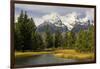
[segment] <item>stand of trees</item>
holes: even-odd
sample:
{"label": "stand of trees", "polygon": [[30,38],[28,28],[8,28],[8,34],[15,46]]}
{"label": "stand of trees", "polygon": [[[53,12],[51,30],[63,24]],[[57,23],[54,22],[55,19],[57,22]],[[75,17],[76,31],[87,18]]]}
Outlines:
{"label": "stand of trees", "polygon": [[47,25],[46,30],[45,34],[46,32],[45,41],[45,49],[48,48],[53,48],[54,45],[53,36],[48,25]]}
{"label": "stand of trees", "polygon": [[63,38],[61,34],[61,30],[60,32],[59,27],[57,31],[56,29],[55,36],[55,48],[60,48],[64,45],[63,44],[62,40]]}
{"label": "stand of trees", "polygon": [[46,36],[45,37],[45,41],[40,34],[36,32],[36,26],[34,21],[31,17],[30,19],[25,11],[25,14],[22,10],[21,13],[19,17],[18,16],[18,20],[15,24],[14,22],[15,26],[14,37],[15,40],[14,41],[15,50],[18,51],[40,51],[45,50],[50,48],[54,49],[53,48],[71,49],[76,49],[77,51],[84,52],[93,52],[94,50],[94,26],[91,26],[87,29],[89,30],[81,30],[77,33],[71,32],[73,31],[68,32],[67,31],[65,35],[64,38],[62,34],[59,30],[59,29],[56,31],[54,35],[50,32],[49,28],[47,25],[47,30],[45,32]]}

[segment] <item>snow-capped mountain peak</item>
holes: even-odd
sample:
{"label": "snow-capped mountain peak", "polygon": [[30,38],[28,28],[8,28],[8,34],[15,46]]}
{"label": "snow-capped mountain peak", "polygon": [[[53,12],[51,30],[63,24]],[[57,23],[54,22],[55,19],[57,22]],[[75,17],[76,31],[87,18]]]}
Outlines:
{"label": "snow-capped mountain peak", "polygon": [[66,15],[61,17],[62,22],[67,26],[70,31],[78,22],[78,14],[74,12],[72,13],[70,13]]}
{"label": "snow-capped mountain peak", "polygon": [[49,13],[51,14],[45,15],[41,18],[45,21],[49,21],[49,22],[53,23],[59,20],[59,14],[55,13]]}
{"label": "snow-capped mountain peak", "polygon": [[[49,24],[50,25],[51,24],[56,26],[57,27],[67,27],[67,28],[69,31],[73,29],[75,26],[79,25],[88,26],[89,24],[89,20],[91,25],[91,22],[93,26],[93,21],[90,20],[87,16],[82,18],[80,18],[80,14],[79,14],[75,12],[71,12],[73,13],[69,13],[63,16],[57,13],[52,13],[42,16],[41,18],[42,22],[41,20],[42,23],[40,25],[43,23],[46,25]],[[46,24],[46,23],[47,23],[48,24]]]}
{"label": "snow-capped mountain peak", "polygon": [[61,27],[66,26],[62,23],[61,16],[57,13],[52,13],[48,15],[46,15],[42,17],[44,21],[47,21],[55,25],[56,26]]}

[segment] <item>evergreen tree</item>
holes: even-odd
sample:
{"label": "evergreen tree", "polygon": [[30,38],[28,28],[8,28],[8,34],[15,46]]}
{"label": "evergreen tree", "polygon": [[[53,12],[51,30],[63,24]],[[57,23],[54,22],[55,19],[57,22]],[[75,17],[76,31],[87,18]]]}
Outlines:
{"label": "evergreen tree", "polygon": [[35,32],[33,39],[33,45],[32,50],[35,51],[39,51],[44,50],[44,46],[42,37],[37,33]]}
{"label": "evergreen tree", "polygon": [[47,24],[46,32],[46,36],[45,40],[46,44],[46,48],[53,48],[53,36],[48,25]]}
{"label": "evergreen tree", "polygon": [[75,48],[75,44],[76,36],[75,32],[70,32],[70,45],[71,47],[69,48]]}
{"label": "evergreen tree", "polygon": [[93,52],[94,50],[94,26],[90,26],[88,30],[80,30],[80,31],[77,36],[76,43],[75,41],[76,50],[82,52]]}
{"label": "evergreen tree", "polygon": [[[20,16],[18,17],[18,21],[16,25],[16,28],[15,28],[16,30],[15,31],[16,31],[16,36],[18,32],[18,36],[15,37],[18,38],[16,41],[19,41],[20,40],[20,42],[19,43],[15,43],[15,44],[21,44],[17,47],[20,48],[22,51],[25,51],[25,50],[31,50],[32,49],[32,36],[34,34],[36,27],[33,20],[32,20],[32,18],[30,19],[28,17],[26,12],[24,14],[22,10]],[[18,29],[18,31],[16,31]],[[18,38],[19,37],[19,38]]]}
{"label": "evergreen tree", "polygon": [[14,45],[16,50],[22,50],[23,45],[22,42],[23,44],[22,38],[20,34],[20,27],[22,22],[23,24],[23,19],[24,15],[22,10],[21,13],[19,17],[18,18],[18,22],[15,23],[14,32],[15,32],[14,35],[15,40],[14,41]]}
{"label": "evergreen tree", "polygon": [[60,48],[62,45],[62,37],[60,29],[58,28],[55,33],[55,48]]}
{"label": "evergreen tree", "polygon": [[76,45],[76,49],[81,52],[85,52],[89,51],[88,40],[88,35],[86,30],[80,30],[80,31],[77,36]]}
{"label": "evergreen tree", "polygon": [[42,38],[40,34],[36,32],[36,28],[34,20],[31,18],[29,18],[26,12],[24,14],[22,10],[21,13],[19,17],[18,16],[18,20],[15,24],[15,28],[14,26],[15,32],[14,30],[14,35],[15,41],[14,39],[15,50],[21,51],[25,51],[29,50],[30,51],[39,51],[50,48],[59,48],[76,49],[77,51],[84,52],[93,52],[94,50],[94,26],[93,26],[89,24],[89,26],[88,30],[82,30],[82,29],[77,33],[71,32],[73,31],[67,32],[66,33],[64,39],[62,33],[60,30],[60,28],[57,28],[56,32],[53,35],[48,25],[45,27],[47,27],[45,33],[46,34],[45,39]]}
{"label": "evergreen tree", "polygon": [[88,33],[88,42],[89,50],[90,52],[94,52],[95,47],[93,46],[95,46],[94,43],[95,42],[94,39],[95,35],[94,37],[94,26],[90,26],[88,30],[89,30]]}
{"label": "evergreen tree", "polygon": [[[19,32],[17,28],[15,28],[14,35],[15,41],[14,39],[14,44],[15,48],[14,46],[15,50],[16,50],[20,51],[21,49],[21,41]],[[17,27],[17,22],[16,25]]]}
{"label": "evergreen tree", "polygon": [[64,47],[66,48],[70,48],[71,49],[75,47],[75,43],[76,37],[74,32],[66,32],[65,37]]}
{"label": "evergreen tree", "polygon": [[77,37],[76,35],[77,38],[76,37],[75,48],[77,51],[80,51],[82,47],[81,43],[82,45],[82,40],[84,39],[81,38],[83,34],[82,32],[84,31],[80,30],[77,34]]}

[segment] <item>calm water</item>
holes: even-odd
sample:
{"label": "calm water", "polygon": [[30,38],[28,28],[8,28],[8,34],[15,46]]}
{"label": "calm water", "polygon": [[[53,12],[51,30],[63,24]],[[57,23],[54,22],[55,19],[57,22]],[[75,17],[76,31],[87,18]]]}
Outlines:
{"label": "calm water", "polygon": [[39,65],[37,64],[41,65],[39,64],[45,64],[58,63],[67,63],[78,62],[78,60],[69,59],[65,59],[56,57],[51,54],[46,54],[42,55],[34,56],[22,58],[16,58],[16,64],[15,62],[16,66],[17,66],[21,65],[19,66],[24,65]]}

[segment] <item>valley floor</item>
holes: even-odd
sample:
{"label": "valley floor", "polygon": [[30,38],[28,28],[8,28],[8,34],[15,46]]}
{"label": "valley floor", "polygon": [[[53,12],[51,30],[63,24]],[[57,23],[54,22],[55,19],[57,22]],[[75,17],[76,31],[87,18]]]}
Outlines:
{"label": "valley floor", "polygon": [[52,54],[57,57],[61,58],[72,59],[79,59],[77,60],[86,59],[94,59],[94,53],[85,53],[77,52],[76,50],[72,49],[63,49],[65,50],[60,50],[48,51],[34,52],[15,52],[15,58],[20,57],[24,57],[33,56],[47,54]]}
{"label": "valley floor", "polygon": [[71,59],[79,59],[77,60],[86,59],[94,59],[94,53],[85,53],[77,52],[76,50],[70,49],[71,50],[64,49],[66,50],[56,50],[54,54],[54,56],[62,58]]}

